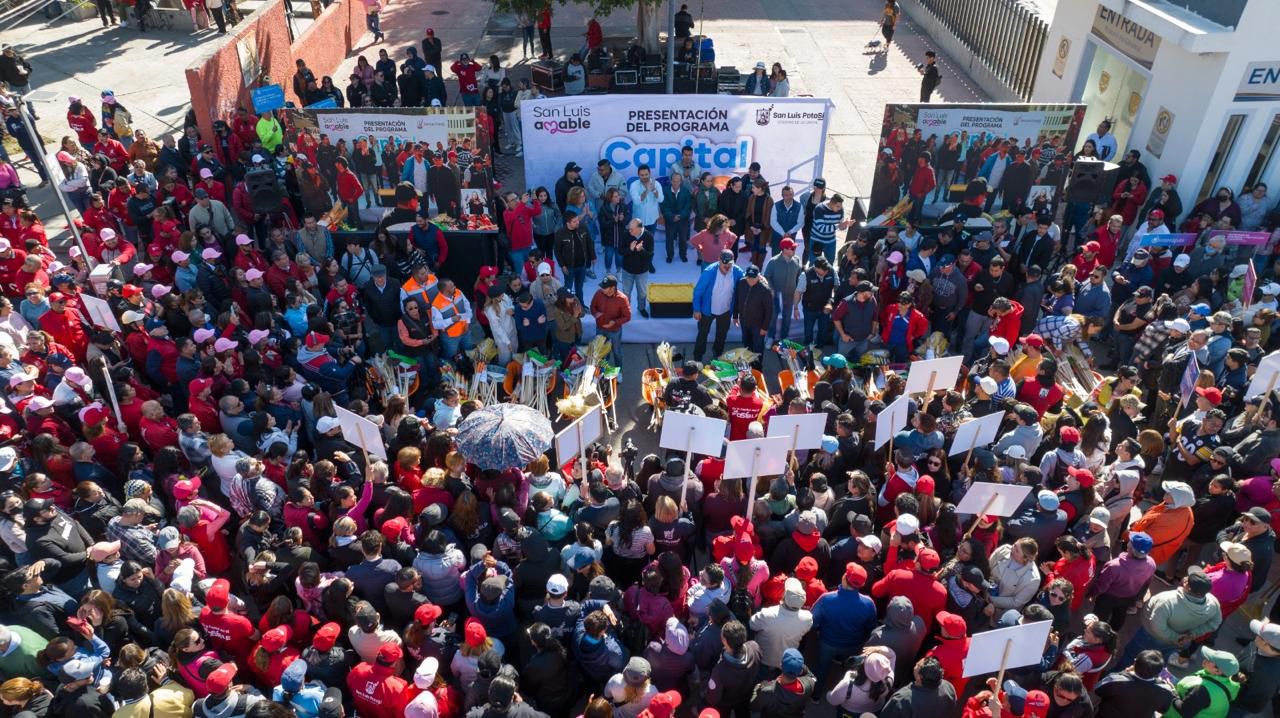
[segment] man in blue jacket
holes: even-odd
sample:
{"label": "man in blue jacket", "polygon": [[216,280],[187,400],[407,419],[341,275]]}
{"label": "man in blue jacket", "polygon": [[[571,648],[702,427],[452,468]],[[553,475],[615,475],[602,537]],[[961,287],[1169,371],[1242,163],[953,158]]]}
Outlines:
{"label": "man in blue jacket", "polygon": [[825,691],[825,678],[833,660],[841,660],[858,654],[877,624],[876,604],[858,591],[867,581],[867,571],[859,564],[851,561],[847,565],[839,589],[824,594],[813,605],[813,631],[819,638],[818,660],[813,666],[817,682],[814,692],[815,697]]}
{"label": "man in blue jacket", "polygon": [[714,357],[718,357],[724,352],[726,339],[736,301],[736,289],[740,280],[746,275],[741,268],[735,265],[735,254],[729,250],[723,250],[718,264],[704,267],[693,292],[693,316],[698,324],[692,359],[702,362],[707,338],[713,320],[716,326],[713,348]]}
{"label": "man in blue jacket", "polygon": [[498,639],[505,645],[513,645],[519,626],[515,613],[516,592],[514,588],[512,571],[506,563],[497,559],[490,553],[486,553],[482,561],[477,562],[464,574],[465,582],[464,587],[466,603],[470,613],[485,627],[487,634]]}
{"label": "man in blue jacket", "polygon": [[615,634],[618,620],[608,602],[600,599],[591,599],[583,602],[581,613],[574,632],[574,652],[589,689],[598,693],[611,676],[621,671],[626,665],[630,656],[628,651],[618,640]]}

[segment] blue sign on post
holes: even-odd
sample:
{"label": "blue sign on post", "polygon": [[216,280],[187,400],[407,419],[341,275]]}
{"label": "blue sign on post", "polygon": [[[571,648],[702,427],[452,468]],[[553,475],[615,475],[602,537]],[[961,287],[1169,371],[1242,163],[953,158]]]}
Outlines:
{"label": "blue sign on post", "polygon": [[255,113],[260,114],[283,108],[285,104],[285,95],[283,86],[279,84],[275,84],[254,88],[251,92],[251,98]]}
{"label": "blue sign on post", "polygon": [[1152,233],[1143,235],[1139,243],[1139,247],[1150,247],[1154,246],[1169,247],[1182,247],[1194,245],[1197,235],[1193,233]]}
{"label": "blue sign on post", "polygon": [[336,108],[337,104],[334,98],[330,96],[322,100],[312,104],[306,105],[304,109],[313,109]]}

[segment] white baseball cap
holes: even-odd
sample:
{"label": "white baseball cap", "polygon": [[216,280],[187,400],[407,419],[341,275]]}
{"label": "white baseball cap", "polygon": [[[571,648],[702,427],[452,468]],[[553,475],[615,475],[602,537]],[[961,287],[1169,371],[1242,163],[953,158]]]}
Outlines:
{"label": "white baseball cap", "polygon": [[1191,261],[1189,254],[1179,254],[1173,261],[1173,265],[1179,267],[1186,267],[1190,265]]}
{"label": "white baseball cap", "polygon": [[909,536],[918,532],[920,527],[919,520],[917,517],[911,514],[903,514],[897,517],[895,529],[900,535]]}
{"label": "white baseball cap", "polygon": [[1010,348],[1009,343],[1007,340],[1001,337],[991,337],[989,340],[990,347],[995,350],[997,354],[1004,355],[1008,353]]}
{"label": "white baseball cap", "polygon": [[992,377],[982,377],[979,382],[979,385],[983,391],[989,395],[993,395],[997,392],[999,387],[997,382]]}
{"label": "white baseball cap", "polygon": [[560,574],[554,574],[547,580],[546,587],[546,593],[557,596],[565,595],[569,588],[569,584],[567,578]]}
{"label": "white baseball cap", "polygon": [[317,430],[323,434],[327,433],[340,426],[339,420],[336,417],[324,416],[318,419],[316,423]]}

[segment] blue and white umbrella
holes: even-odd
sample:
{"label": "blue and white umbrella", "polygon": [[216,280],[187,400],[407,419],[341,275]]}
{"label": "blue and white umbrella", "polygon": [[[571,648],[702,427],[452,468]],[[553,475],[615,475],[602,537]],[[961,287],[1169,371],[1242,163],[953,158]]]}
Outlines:
{"label": "blue and white umbrella", "polygon": [[522,468],[552,447],[554,432],[550,421],[538,411],[520,404],[499,403],[476,411],[459,424],[456,440],[458,450],[471,463],[482,469],[497,469]]}

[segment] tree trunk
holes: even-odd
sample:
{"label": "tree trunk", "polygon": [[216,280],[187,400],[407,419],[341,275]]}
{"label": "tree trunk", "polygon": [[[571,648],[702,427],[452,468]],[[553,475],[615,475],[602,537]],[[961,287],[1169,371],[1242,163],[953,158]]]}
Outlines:
{"label": "tree trunk", "polygon": [[651,0],[638,0],[637,5],[637,24],[639,41],[648,54],[658,54],[660,50],[659,31],[663,23],[658,11],[662,5]]}

